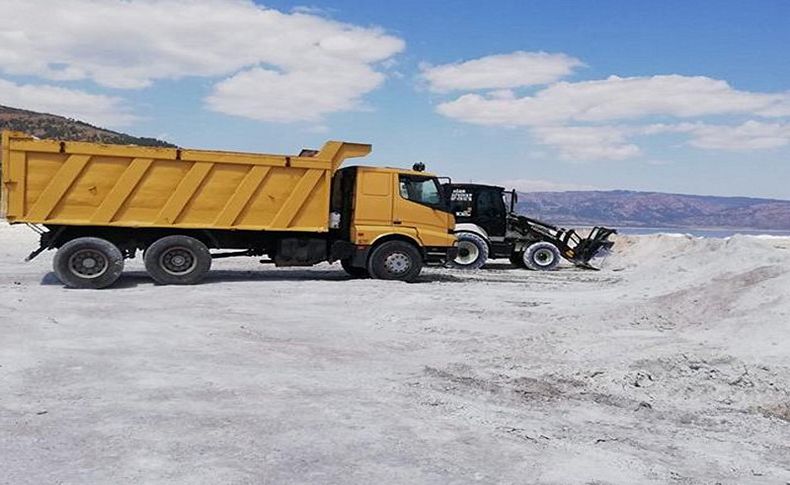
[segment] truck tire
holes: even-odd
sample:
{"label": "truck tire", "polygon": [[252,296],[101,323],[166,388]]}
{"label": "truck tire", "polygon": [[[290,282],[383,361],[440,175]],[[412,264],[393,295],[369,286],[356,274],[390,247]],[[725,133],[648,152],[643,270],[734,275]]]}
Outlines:
{"label": "truck tire", "polygon": [[539,271],[550,271],[556,269],[561,260],[561,256],[559,250],[554,244],[545,241],[541,241],[528,246],[524,252],[522,260],[527,269]]}
{"label": "truck tire", "polygon": [[211,255],[205,244],[192,237],[180,235],[165,236],[157,240],[146,249],[144,259],[146,270],[156,283],[167,285],[189,285],[198,283],[210,269],[212,261]]}
{"label": "truck tire", "polygon": [[124,266],[124,258],[117,246],[106,240],[93,237],[80,237],[70,241],[59,248],[53,260],[53,268],[56,275],[61,282],[68,287],[82,289],[99,289],[108,287],[115,283],[122,273]]}
{"label": "truck tire", "polygon": [[449,263],[452,268],[472,270],[481,268],[487,261],[489,254],[489,248],[487,242],[480,236],[476,234],[467,232],[457,233],[458,249],[458,255],[454,260]]}
{"label": "truck tire", "polygon": [[340,262],[342,267],[347,274],[353,278],[369,278],[370,275],[367,269],[368,268],[352,266],[350,259],[342,259]]}
{"label": "truck tire", "polygon": [[524,252],[514,252],[510,255],[509,259],[512,265],[518,268],[526,269],[526,266],[524,262]]}
{"label": "truck tire", "polygon": [[413,282],[419,275],[422,268],[422,258],[420,253],[414,245],[403,241],[387,241],[376,247],[369,256],[367,268],[370,276],[376,279],[393,280],[399,280],[409,282]]}

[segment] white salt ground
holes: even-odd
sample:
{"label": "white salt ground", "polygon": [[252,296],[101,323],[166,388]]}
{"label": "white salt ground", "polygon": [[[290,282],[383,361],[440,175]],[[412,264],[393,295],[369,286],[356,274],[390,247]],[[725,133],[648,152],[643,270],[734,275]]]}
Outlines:
{"label": "white salt ground", "polygon": [[17,484],[215,484],[524,483],[535,484],[786,484],[790,473],[790,239],[736,236],[725,240],[656,235],[621,237],[602,272],[565,267],[553,273],[527,272],[498,261],[475,273],[429,268],[417,284],[348,279],[336,264],[306,269],[274,269],[251,259],[220,260],[205,283],[192,287],[156,287],[133,260],[115,288],[99,291],[65,290],[50,273],[51,252],[27,264],[20,260],[35,247],[35,235],[24,227],[0,225],[0,483]]}

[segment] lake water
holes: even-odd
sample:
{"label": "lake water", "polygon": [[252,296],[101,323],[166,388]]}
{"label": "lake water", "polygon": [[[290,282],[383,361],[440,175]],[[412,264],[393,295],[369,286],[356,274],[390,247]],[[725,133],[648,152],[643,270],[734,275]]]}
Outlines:
{"label": "lake water", "polygon": [[768,235],[775,236],[790,237],[790,231],[781,231],[753,229],[702,229],[669,227],[651,228],[639,227],[618,227],[618,233],[628,235],[644,235],[664,233],[677,234],[687,234],[698,237],[719,238],[726,238],[737,234],[746,235]]}

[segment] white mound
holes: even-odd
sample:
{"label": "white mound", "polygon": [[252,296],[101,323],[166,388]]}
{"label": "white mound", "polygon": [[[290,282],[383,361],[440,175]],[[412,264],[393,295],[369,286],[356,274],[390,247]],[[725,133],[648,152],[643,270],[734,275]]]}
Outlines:
{"label": "white mound", "polygon": [[568,266],[550,274],[513,269],[505,262],[494,262],[478,272],[426,269],[419,284],[348,279],[336,264],[308,269],[274,269],[250,260],[218,260],[207,282],[195,287],[155,287],[135,260],[115,289],[96,291],[65,290],[50,274],[51,252],[27,264],[20,262],[35,246],[35,235],[23,227],[0,227],[0,467],[4,481],[17,483],[557,483],[785,483],[790,481],[790,239],[754,237],[707,239],[670,235],[620,237],[602,272],[585,271]]}

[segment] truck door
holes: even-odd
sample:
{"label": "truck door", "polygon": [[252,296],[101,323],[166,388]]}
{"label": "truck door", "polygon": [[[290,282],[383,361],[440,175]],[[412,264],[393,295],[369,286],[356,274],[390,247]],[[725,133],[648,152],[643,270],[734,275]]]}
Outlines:
{"label": "truck door", "polygon": [[394,174],[397,179],[398,192],[394,198],[393,223],[402,227],[415,228],[424,246],[446,246],[448,239],[448,228],[452,228],[453,224],[439,184],[436,178],[406,174]]}
{"label": "truck door", "polygon": [[385,171],[365,170],[357,170],[354,215],[354,223],[358,225],[381,226],[391,226],[393,218],[392,200],[393,196],[392,178],[393,174]]}

